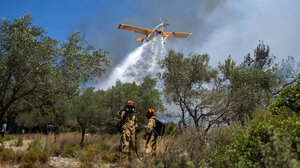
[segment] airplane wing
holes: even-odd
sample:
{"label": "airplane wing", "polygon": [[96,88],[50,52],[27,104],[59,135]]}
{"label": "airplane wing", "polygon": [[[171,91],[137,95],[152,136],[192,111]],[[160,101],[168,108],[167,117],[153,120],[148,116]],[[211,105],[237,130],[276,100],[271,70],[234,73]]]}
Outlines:
{"label": "airplane wing", "polygon": [[138,27],[136,27],[124,24],[119,24],[118,29],[122,29],[134,32],[140,34],[146,35],[147,36],[153,32],[153,30],[146,29]]}
{"label": "airplane wing", "polygon": [[[174,33],[173,39],[174,38],[187,38],[193,33],[181,33],[175,32]],[[162,33],[163,37],[164,37],[168,36],[173,33],[173,32],[164,32]]]}

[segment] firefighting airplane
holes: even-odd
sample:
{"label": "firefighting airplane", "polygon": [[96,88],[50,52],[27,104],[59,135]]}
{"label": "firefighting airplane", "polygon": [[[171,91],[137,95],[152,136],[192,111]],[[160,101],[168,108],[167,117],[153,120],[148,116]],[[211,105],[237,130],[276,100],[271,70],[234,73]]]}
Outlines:
{"label": "firefighting airplane", "polygon": [[143,43],[147,42],[151,40],[158,35],[161,35],[163,38],[164,43],[168,42],[170,39],[175,38],[187,38],[193,33],[186,33],[168,32],[163,32],[165,28],[165,27],[169,25],[165,21],[157,26],[152,30],[138,27],[128,25],[124,24],[119,24],[118,29],[122,29],[134,32],[140,34],[144,35],[146,36],[145,40],[143,37],[138,37],[137,36],[136,41],[140,41]]}

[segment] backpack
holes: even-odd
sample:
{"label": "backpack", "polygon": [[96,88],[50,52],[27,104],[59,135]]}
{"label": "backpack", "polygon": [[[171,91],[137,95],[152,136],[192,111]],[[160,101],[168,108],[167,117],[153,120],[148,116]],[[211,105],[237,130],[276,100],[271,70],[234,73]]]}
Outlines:
{"label": "backpack", "polygon": [[158,136],[163,136],[165,132],[165,124],[159,121],[160,120],[155,120],[155,124],[156,124],[154,128],[153,129],[155,130],[156,134],[160,135]]}

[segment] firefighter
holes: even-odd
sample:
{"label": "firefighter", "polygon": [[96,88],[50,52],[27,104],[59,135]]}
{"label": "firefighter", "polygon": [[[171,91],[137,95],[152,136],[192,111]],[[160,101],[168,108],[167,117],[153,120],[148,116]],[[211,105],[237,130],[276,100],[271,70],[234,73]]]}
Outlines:
{"label": "firefighter", "polygon": [[3,121],[3,123],[0,131],[2,139],[3,137],[4,139],[4,136],[6,132],[7,126],[6,122],[6,118],[4,118]]}
{"label": "firefighter", "polygon": [[146,143],[145,147],[146,149],[146,153],[150,155],[155,156],[156,146],[157,139],[158,135],[155,131],[154,128],[156,125],[156,120],[155,113],[153,109],[148,109],[147,115],[146,115],[148,119],[148,125],[146,129],[146,132],[144,136],[144,139],[146,139]]}
{"label": "firefighter", "polygon": [[126,102],[126,106],[124,108],[117,112],[117,118],[121,120],[121,143],[122,153],[126,154],[129,156],[132,154],[130,153],[135,151],[135,129],[137,126],[137,120],[135,112],[134,103],[134,102],[130,100]]}

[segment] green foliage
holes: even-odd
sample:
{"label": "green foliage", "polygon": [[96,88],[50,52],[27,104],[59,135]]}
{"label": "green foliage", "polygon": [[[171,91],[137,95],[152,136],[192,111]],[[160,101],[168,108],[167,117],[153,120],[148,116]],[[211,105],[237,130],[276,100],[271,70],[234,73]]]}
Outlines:
{"label": "green foliage", "polygon": [[80,162],[87,164],[88,163],[95,162],[97,159],[99,162],[100,158],[99,155],[94,151],[88,151],[86,152],[79,158]]}
{"label": "green foliage", "polygon": [[285,111],[293,111],[299,113],[300,109],[300,78],[299,78],[296,84],[288,86],[282,90],[283,91],[279,94],[278,98],[273,101],[270,106],[273,111],[274,114],[280,114]]}
{"label": "green foliage", "polygon": [[110,145],[105,142],[102,142],[100,146],[100,150],[103,151],[109,151],[110,147]]}
{"label": "green foliage", "polygon": [[168,122],[170,123],[166,123],[165,126],[165,132],[164,136],[171,136],[175,134],[176,124],[173,122]]}
{"label": "green foliage", "polygon": [[193,53],[191,53],[186,57],[180,52],[175,52],[174,50],[170,50],[165,58],[161,63],[161,67],[166,71],[160,74],[160,77],[163,81],[165,97],[168,103],[174,103],[179,106],[182,112],[181,116],[184,120],[186,111],[193,120],[196,127],[199,126],[199,121],[204,117],[203,112],[204,110],[210,102],[209,91],[208,89],[204,87],[205,84],[209,84],[213,78],[217,75],[217,73],[209,64],[209,56],[206,54],[201,55]]}
{"label": "green foliage", "polygon": [[[300,114],[296,111],[292,111],[297,105],[297,92],[297,88],[299,85],[299,81],[297,84],[283,89],[282,94],[270,104],[270,110],[262,112],[262,113],[254,118],[250,123],[250,127],[241,132],[235,132],[232,141],[228,144],[222,144],[217,146],[207,153],[208,157],[200,162],[209,167],[300,167],[300,121]],[[283,99],[287,95],[293,97],[294,103],[289,103],[291,99]]]}
{"label": "green foliage", "polygon": [[4,136],[4,138],[0,137],[0,143],[3,143],[5,141],[9,141],[14,139],[14,136],[9,135],[5,135],[7,136]]}
{"label": "green foliage", "polygon": [[[146,120],[145,114],[150,107],[156,111],[164,112],[164,108],[161,97],[161,93],[156,87],[157,83],[157,79],[152,79],[147,76],[139,86],[135,82],[131,83],[122,83],[121,81],[117,81],[115,86],[113,86],[106,91],[106,96],[107,96],[105,100],[107,108],[109,112],[108,115],[112,120],[115,116],[117,111],[124,107],[127,100],[133,100],[135,103],[135,111],[137,115],[139,123],[144,123]],[[116,125],[112,126],[116,128]]]}
{"label": "green foliage", "polygon": [[36,139],[34,140],[28,144],[28,150],[27,148],[28,151],[37,152],[41,152],[42,150],[42,145],[40,141]]}
{"label": "green foliage", "polygon": [[78,32],[73,33],[64,43],[46,36],[46,31],[37,26],[32,26],[32,18],[30,14],[27,14],[22,17],[13,21],[6,19],[2,19],[0,25],[0,46],[1,50],[0,55],[0,83],[2,87],[0,91],[0,120],[11,111],[18,112],[24,109],[29,110],[33,107],[41,107],[45,106],[49,109],[58,100],[60,96],[73,96],[76,92],[81,84],[84,84],[90,80],[101,76],[105,72],[105,68],[109,65],[110,60],[106,57],[108,53],[101,50],[97,50],[85,40],[85,36]]}
{"label": "green foliage", "polygon": [[61,151],[61,155],[64,157],[75,157],[77,151],[78,152],[80,150],[79,146],[74,144],[68,144],[63,146],[63,150]]}
{"label": "green foliage", "polygon": [[15,141],[14,146],[21,147],[19,146],[23,146],[23,138],[21,137],[19,138],[18,138],[16,142]]}
{"label": "green foliage", "polygon": [[241,121],[248,117],[253,119],[255,112],[258,111],[262,104],[268,104],[268,103],[272,97],[272,91],[277,85],[277,78],[275,74],[271,71],[263,71],[259,69],[249,68],[235,68],[231,73],[230,79],[229,94],[231,103],[232,102],[233,106],[231,110],[237,115],[234,119]]}
{"label": "green foliage", "polygon": [[263,41],[259,41],[259,43],[255,50],[254,51],[254,58],[251,57],[250,53],[246,56],[242,64],[242,66],[247,67],[255,68],[256,69],[263,70],[267,69],[271,67],[275,58],[275,56],[271,56],[269,55],[270,49],[268,45],[265,45]]}

